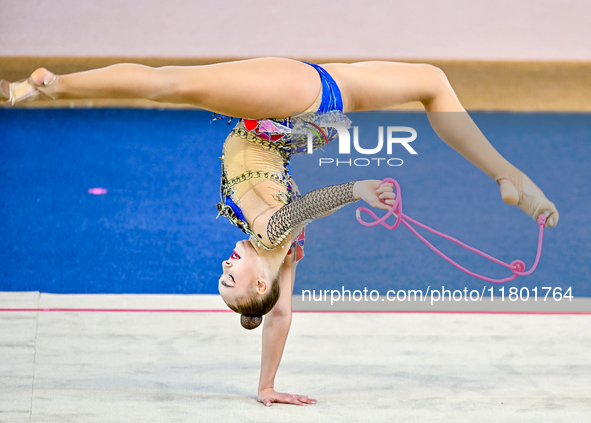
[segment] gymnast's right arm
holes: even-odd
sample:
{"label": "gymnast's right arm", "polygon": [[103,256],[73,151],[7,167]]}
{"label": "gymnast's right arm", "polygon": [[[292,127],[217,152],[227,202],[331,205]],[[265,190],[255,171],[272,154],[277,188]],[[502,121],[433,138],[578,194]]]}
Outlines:
{"label": "gymnast's right arm", "polygon": [[378,180],[364,180],[362,181],[353,181],[343,184],[329,186],[312,191],[301,197],[295,199],[290,203],[282,207],[274,213],[269,220],[266,230],[268,238],[273,245],[277,246],[290,233],[302,227],[311,221],[318,218],[327,216],[344,206],[363,198],[370,206],[387,210],[394,200],[393,184],[383,184]]}

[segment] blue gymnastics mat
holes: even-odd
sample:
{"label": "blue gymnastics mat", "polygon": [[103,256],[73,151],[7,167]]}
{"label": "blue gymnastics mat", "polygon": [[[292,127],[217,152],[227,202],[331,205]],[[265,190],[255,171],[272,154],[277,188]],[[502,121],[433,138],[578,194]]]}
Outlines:
{"label": "blue gymnastics mat", "polygon": [[[175,111],[99,109],[79,110],[34,110],[0,109],[0,291],[38,291],[54,293],[216,293],[222,260],[229,256],[235,242],[245,236],[224,219],[215,220],[219,191],[221,146],[231,127],[220,121],[210,124],[211,113],[196,111]],[[537,240],[537,225],[521,211],[502,202],[496,184],[436,137],[423,113],[357,113],[349,117],[362,128],[385,124],[413,127],[419,137],[411,144],[418,154],[412,156],[400,145],[391,153],[405,163],[401,166],[319,166],[319,158],[337,158],[337,141],[314,153],[293,158],[293,174],[302,192],[353,179],[394,177],[401,183],[405,214],[508,262],[520,258],[532,266]],[[472,117],[498,150],[533,179],[557,205],[560,213],[559,227],[545,231],[541,263],[533,275],[510,282],[510,286],[571,287],[574,297],[591,297],[590,197],[588,161],[591,157],[591,115],[582,114],[471,113]],[[433,284],[451,289],[482,288],[483,283],[450,266],[401,226],[395,233],[381,228],[364,228],[355,221],[355,204],[307,226],[306,257],[299,265],[296,289],[376,289],[383,293],[390,289],[423,289]],[[510,273],[446,242],[427,237],[465,267],[494,277],[506,277]],[[106,195],[90,195],[88,189],[99,187],[107,189]]]}

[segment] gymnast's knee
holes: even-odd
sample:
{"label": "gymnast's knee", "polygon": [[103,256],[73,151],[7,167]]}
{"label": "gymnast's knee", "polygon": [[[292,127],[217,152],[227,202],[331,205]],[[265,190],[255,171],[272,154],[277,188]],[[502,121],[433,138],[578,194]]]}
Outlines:
{"label": "gymnast's knee", "polygon": [[422,75],[424,95],[421,101],[427,108],[435,99],[448,98],[457,99],[456,95],[444,71],[439,67],[429,64],[417,64]]}
{"label": "gymnast's knee", "polygon": [[420,64],[422,71],[426,76],[432,80],[435,85],[446,88],[451,87],[447,76],[444,71],[440,68],[436,66],[429,64]]}

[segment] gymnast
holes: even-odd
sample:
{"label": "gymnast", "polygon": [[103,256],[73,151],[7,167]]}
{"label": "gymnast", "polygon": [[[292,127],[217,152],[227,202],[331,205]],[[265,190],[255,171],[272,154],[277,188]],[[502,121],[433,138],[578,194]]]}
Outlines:
{"label": "gymnast", "polygon": [[290,155],[304,152],[311,138],[314,149],[336,137],[336,131],[330,129],[330,124],[347,124],[346,112],[386,109],[405,102],[420,101],[425,109],[433,129],[444,141],[498,183],[502,199],[509,204],[517,206],[535,219],[542,213],[546,216],[545,227],[555,227],[559,217],[556,207],[528,177],[499,154],[480,131],[463,108],[443,72],[432,65],[373,61],[348,64],[336,63],[318,65],[282,58],[261,58],[202,66],[153,68],[135,64],[119,64],[99,69],[65,75],[56,75],[44,68],[37,69],[27,80],[19,83],[0,82],[0,100],[10,104],[37,99],[148,99],[159,102],[193,105],[220,115],[240,119],[223,144],[221,200],[217,211],[249,235],[249,239],[238,242],[230,257],[222,263],[223,273],[218,282],[221,296],[231,309],[241,314],[241,324],[248,329],[257,328],[265,314],[262,338],[263,345],[258,393],[258,400],[268,407],[274,402],[301,405],[313,404],[317,401],[306,396],[275,392],[274,383],[291,323],[291,298],[297,263],[303,256],[304,227],[310,220],[326,216],[343,206],[360,199],[377,208],[389,209],[395,197],[391,184],[381,184],[378,180],[355,181],[318,189],[301,196],[289,173]]}

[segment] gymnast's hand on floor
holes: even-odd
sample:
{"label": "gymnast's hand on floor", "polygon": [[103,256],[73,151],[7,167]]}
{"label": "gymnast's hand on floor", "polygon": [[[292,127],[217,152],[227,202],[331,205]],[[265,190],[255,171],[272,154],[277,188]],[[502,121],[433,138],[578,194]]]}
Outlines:
{"label": "gymnast's hand on floor", "polygon": [[559,214],[554,203],[548,200],[542,191],[529,177],[519,170],[516,170],[506,177],[502,177],[497,180],[503,200],[510,205],[515,205],[522,209],[525,213],[533,217],[534,221],[542,213],[546,215],[546,228],[553,227],[558,223]]}
{"label": "gymnast's hand on floor", "polygon": [[357,181],[353,188],[353,194],[355,198],[364,200],[372,207],[388,210],[395,200],[395,194],[393,191],[393,183],[387,183],[380,185],[381,181],[377,180],[364,180],[362,181]]}
{"label": "gymnast's hand on floor", "polygon": [[306,406],[309,404],[315,404],[316,400],[304,395],[296,395],[285,393],[279,393],[270,388],[261,391],[259,391],[258,397],[258,401],[269,407],[273,403],[281,403],[298,405],[302,406]]}

